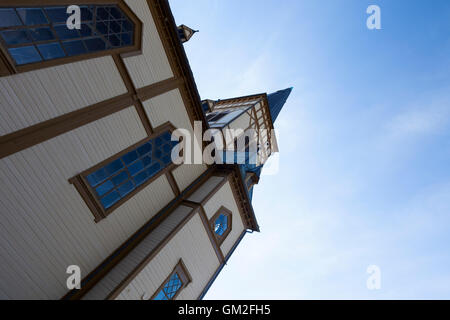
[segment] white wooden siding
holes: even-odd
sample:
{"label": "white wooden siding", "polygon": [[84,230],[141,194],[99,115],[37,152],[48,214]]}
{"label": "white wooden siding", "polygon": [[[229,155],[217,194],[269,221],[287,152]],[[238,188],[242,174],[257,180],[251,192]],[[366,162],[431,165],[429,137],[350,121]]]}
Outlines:
{"label": "white wooden siding", "polygon": [[200,203],[204,200],[213,189],[223,181],[224,177],[212,176],[197,190],[187,199],[194,202]]}
{"label": "white wooden siding", "polygon": [[117,96],[127,92],[126,88],[112,58],[109,56],[86,60],[28,72],[0,78],[0,135],[4,135],[36,124],[76,110]]}
{"label": "white wooden siding", "polygon": [[144,138],[146,133],[134,108],[131,107],[0,160],[0,215],[0,291],[12,299],[58,299],[68,291],[66,287],[66,267],[74,264],[80,266],[83,278],[97,266],[132,234],[173,199],[174,195],[164,174],[104,219],[97,223],[74,186],[69,184],[68,179],[77,174],[93,166]]}
{"label": "white wooden siding", "polygon": [[148,254],[157,248],[160,244],[193,209],[185,206],[179,206],[155,229],[145,238],[123,259],[84,296],[83,299],[88,300],[94,300],[105,299],[142,261],[144,261]]}
{"label": "white wooden siding", "polygon": [[186,129],[193,133],[193,129],[179,90],[175,89],[145,101],[143,103],[145,110],[150,120],[152,127],[157,127],[169,121],[177,128]]}
{"label": "white wooden siding", "polygon": [[173,270],[181,258],[185,264],[187,269],[192,277],[192,282],[185,288],[180,293],[177,298],[178,300],[196,299],[200,294],[213,274],[219,266],[219,261],[216,255],[201,220],[197,212],[190,220],[170,241],[122,292],[117,299],[131,299],[140,300],[144,295],[150,298]]}
{"label": "white wooden siding", "polygon": [[207,169],[206,165],[183,164],[178,167],[172,171],[175,180],[180,190],[183,191],[203,173]]}
{"label": "white wooden siding", "polygon": [[227,255],[245,228],[235,199],[229,182],[226,182],[223,187],[218,190],[215,194],[204,206],[205,211],[209,220],[214,215],[221,206],[224,206],[232,212],[232,230],[224,241],[221,246],[222,251],[225,256]]}
{"label": "white wooden siding", "polygon": [[138,17],[143,24],[142,54],[125,58],[124,61],[134,84],[138,88],[142,87],[173,77],[173,73],[164,49],[146,0],[126,0],[125,2]]}

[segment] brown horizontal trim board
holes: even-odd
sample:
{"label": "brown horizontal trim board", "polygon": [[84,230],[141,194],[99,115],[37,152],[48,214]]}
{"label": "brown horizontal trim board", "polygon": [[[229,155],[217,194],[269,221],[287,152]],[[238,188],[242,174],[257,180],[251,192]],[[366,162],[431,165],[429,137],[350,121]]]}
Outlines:
{"label": "brown horizontal trim board", "polygon": [[158,127],[153,134],[127,148],[103,161],[91,168],[69,179],[69,183],[73,184],[91,211],[94,216],[94,221],[99,222],[105,218],[151,183],[177,166],[173,163],[163,169],[151,178],[140,185],[121,199],[108,209],[105,210],[95,195],[95,190],[90,186],[85,177],[126,154],[140,145],[154,138],[167,131],[172,132],[176,128],[169,122],[166,123]]}
{"label": "brown horizontal trim board", "polygon": [[122,95],[66,114],[40,123],[12,133],[0,137],[0,159],[30,147],[87,124],[133,105],[134,101],[129,93]]}
{"label": "brown horizontal trim board", "polygon": [[71,290],[61,298],[65,300],[76,300],[80,299],[129,253],[147,236],[157,227],[181,204],[184,199],[188,197],[194,192],[213,174],[215,169],[211,167],[198,178],[185,190],[151,218],[138,230],[104,260],[82,280],[82,286],[80,290]]}
{"label": "brown horizontal trim board", "polygon": [[138,266],[108,295],[107,300],[114,300],[126,287],[130,283],[148,264],[177,233],[189,222],[194,215],[198,213],[198,209],[192,209],[190,213],[171,231],[169,235],[164,238],[158,245],[156,249],[150,252],[144,260],[140,262]]}
{"label": "brown horizontal trim board", "polygon": [[[102,118],[132,106],[138,102],[133,98],[137,98],[133,94],[127,93],[74,111],[63,115],[17,131],[0,137],[0,159],[38,144]],[[150,98],[154,97],[178,87],[180,80],[172,78],[139,89],[138,93]]]}
{"label": "brown horizontal trim board", "polygon": [[[78,5],[89,4],[95,5],[114,4],[118,6],[130,19],[135,24],[134,35],[134,42],[132,46],[112,49],[96,52],[61,58],[22,65],[17,66],[2,46],[0,53],[0,76],[3,76],[35,70],[79,61],[89,59],[116,54],[121,54],[127,56],[141,53],[142,47],[142,23],[139,19],[123,0],[107,0],[103,1],[95,0],[79,0],[75,1],[65,0],[47,0],[43,1],[33,0],[1,0],[0,7],[14,7],[27,6],[31,7],[38,6],[60,6],[76,4]],[[7,63],[6,69],[1,63]]]}

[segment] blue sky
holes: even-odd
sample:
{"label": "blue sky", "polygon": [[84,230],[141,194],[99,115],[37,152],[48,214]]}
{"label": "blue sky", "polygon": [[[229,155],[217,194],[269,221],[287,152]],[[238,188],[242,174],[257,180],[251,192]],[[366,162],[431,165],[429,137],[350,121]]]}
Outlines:
{"label": "blue sky", "polygon": [[[278,129],[280,152],[280,172],[272,176],[263,176],[254,193],[254,207],[262,232],[246,236],[205,298],[214,299],[450,299],[450,1],[366,0],[288,0],[280,1],[170,0],[176,21],[201,30],[185,46],[202,98],[226,98],[263,92],[271,92],[293,86],[294,90],[274,126]],[[366,8],[372,4],[380,6],[382,30],[368,30]],[[381,290],[367,290],[368,265],[378,265],[381,270]]]}

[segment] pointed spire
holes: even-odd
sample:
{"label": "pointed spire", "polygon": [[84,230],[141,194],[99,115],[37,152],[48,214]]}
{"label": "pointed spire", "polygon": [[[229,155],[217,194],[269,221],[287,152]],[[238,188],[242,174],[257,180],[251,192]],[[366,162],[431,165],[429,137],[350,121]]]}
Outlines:
{"label": "pointed spire", "polygon": [[286,102],[293,88],[294,87],[291,87],[286,89],[275,92],[268,95],[268,99],[270,112],[272,119],[274,123]]}

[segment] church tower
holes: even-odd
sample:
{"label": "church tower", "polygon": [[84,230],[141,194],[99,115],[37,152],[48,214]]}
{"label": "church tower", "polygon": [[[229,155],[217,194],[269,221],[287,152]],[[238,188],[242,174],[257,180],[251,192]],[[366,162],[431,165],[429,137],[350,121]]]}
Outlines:
{"label": "church tower", "polygon": [[[178,28],[167,0],[119,0],[106,4],[96,1],[80,1],[82,29],[66,29],[67,7],[76,3],[68,0],[50,1],[21,0],[20,5],[12,1],[0,2],[0,182],[2,186],[0,193],[0,299],[173,300],[202,299],[245,235],[260,230],[252,204],[253,186],[259,182],[263,165],[278,148],[273,130],[275,122],[292,89],[222,100],[201,100],[183,44],[196,32],[183,24]],[[173,150],[181,141],[174,141],[175,131],[183,131],[194,137],[200,122],[204,133],[210,128],[222,134],[213,143],[224,142],[211,162],[179,163],[173,159]]]}
{"label": "church tower", "polygon": [[[230,154],[232,159],[231,163],[238,163],[249,194],[252,195],[254,184],[258,184],[262,169],[265,163],[272,154],[279,151],[276,138],[274,131],[274,123],[286,102],[293,88],[292,87],[269,94],[265,93],[221,100],[203,100],[202,105],[205,113],[209,128],[221,130],[224,142],[224,162],[229,163]],[[236,130],[237,133],[230,140],[230,135],[226,130]],[[239,149],[238,143],[244,136],[248,140],[242,141],[243,150]],[[252,153],[250,145],[256,146]]]}

